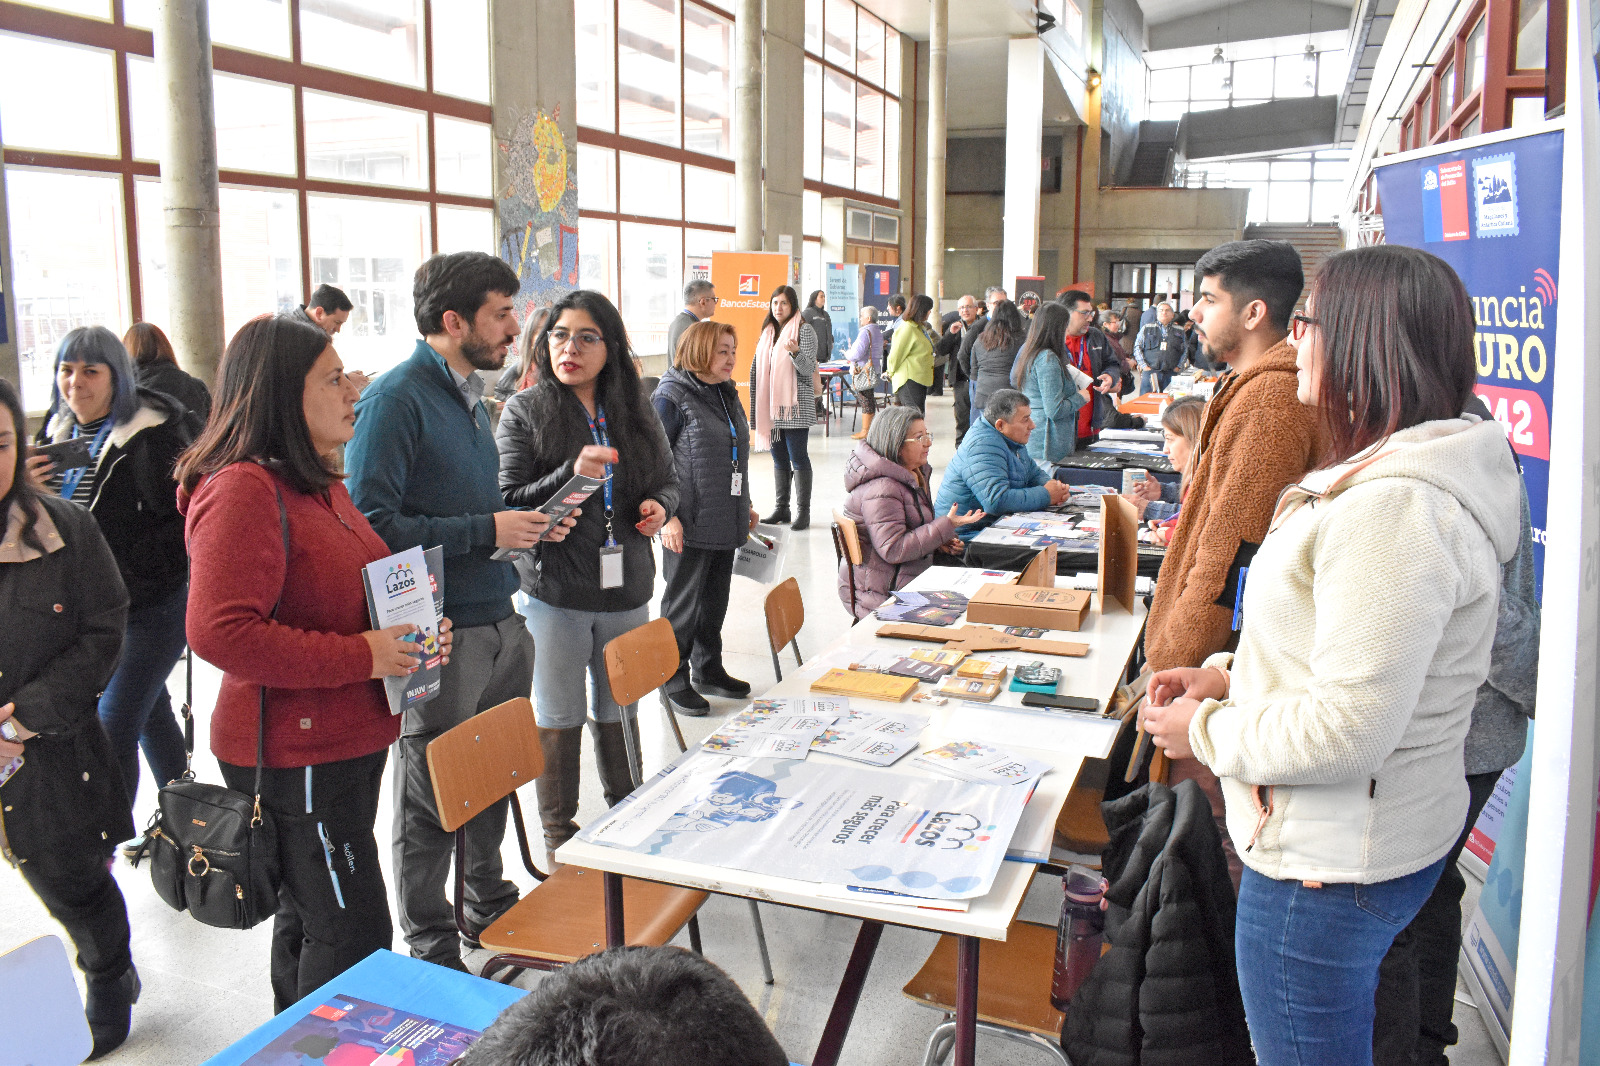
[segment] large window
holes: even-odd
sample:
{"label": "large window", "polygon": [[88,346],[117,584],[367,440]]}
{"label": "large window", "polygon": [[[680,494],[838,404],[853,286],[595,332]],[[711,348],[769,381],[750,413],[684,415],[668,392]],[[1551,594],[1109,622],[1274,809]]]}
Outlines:
{"label": "large window", "polygon": [[898,32],[850,0],[807,0],[803,90],[805,117],[803,145],[805,186],[832,196],[848,196],[896,207],[899,201],[901,105],[901,38]]}
{"label": "large window", "polygon": [[1248,223],[1253,224],[1304,224],[1336,221],[1342,208],[1342,197],[1351,166],[1347,150],[1322,150],[1251,158],[1191,161],[1173,184],[1190,188],[1241,188],[1249,190]]}
{"label": "large window", "polygon": [[[416,335],[410,296],[412,272],[433,251],[494,250],[488,59],[488,0],[344,0],[293,5],[277,0],[211,0],[225,324],[229,334],[256,314],[292,308],[323,281],[344,288],[357,307],[336,342],[348,365],[379,372],[408,355]],[[104,324],[120,334],[133,320],[166,325],[169,312],[159,159],[168,119],[151,53],[156,0],[57,0],[42,10],[0,6],[0,125],[4,131],[25,404],[35,409],[48,403],[51,364],[59,338],[77,325]]]}
{"label": "large window", "polygon": [[[1191,112],[1265,103],[1275,99],[1341,94],[1348,65],[1343,50],[1326,50],[1309,54],[1302,52],[1262,58],[1164,67],[1152,66],[1148,73],[1147,119],[1171,121]],[[1159,63],[1159,58],[1151,57],[1152,64]]]}

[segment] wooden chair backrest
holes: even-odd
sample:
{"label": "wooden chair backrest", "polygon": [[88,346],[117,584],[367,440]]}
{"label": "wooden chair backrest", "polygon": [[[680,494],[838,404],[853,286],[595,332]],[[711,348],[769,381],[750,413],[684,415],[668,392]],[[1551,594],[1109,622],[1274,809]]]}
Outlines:
{"label": "wooden chair backrest", "polygon": [[804,623],[804,607],[797,579],[790,577],[769,591],[764,600],[764,608],[771,649],[775,652],[794,640]]}
{"label": "wooden chair backrest", "polygon": [[659,617],[608,642],[604,650],[604,658],[613,700],[621,706],[629,706],[658,689],[677,672],[680,662],[675,634],[670,622]]}
{"label": "wooden chair backrest", "polygon": [[852,565],[858,566],[863,564],[864,558],[862,550],[859,529],[856,521],[836,510],[832,512],[833,523],[839,528],[845,550],[845,556]]}
{"label": "wooden chair backrest", "polygon": [[449,833],[515,790],[534,781],[543,771],[543,755],[531,700],[520,697],[495,706],[446,731],[427,745],[426,755],[441,827]]}

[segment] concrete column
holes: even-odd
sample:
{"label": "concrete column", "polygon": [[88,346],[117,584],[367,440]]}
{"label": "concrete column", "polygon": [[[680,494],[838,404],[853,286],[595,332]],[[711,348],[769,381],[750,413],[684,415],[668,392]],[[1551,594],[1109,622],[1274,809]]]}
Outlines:
{"label": "concrete column", "polygon": [[578,228],[577,175],[575,22],[572,0],[490,0],[492,130],[496,142],[494,186],[498,251],[517,271],[522,284],[517,297],[519,314],[525,315],[530,307],[552,303],[579,284],[563,265],[572,260],[563,246],[555,257],[540,253],[539,234],[552,235],[565,243]]}
{"label": "concrete column", "polygon": [[792,262],[797,265],[802,252],[804,143],[804,48],[805,0],[764,0],[764,52],[762,120],[763,152],[762,250],[781,251],[784,237],[790,238]]}
{"label": "concrete column", "polygon": [[1044,89],[1044,60],[1042,43],[1037,36],[1009,40],[1007,69],[1005,177],[1001,282],[1009,287],[1012,278],[1037,273],[1040,229],[1041,149]]}
{"label": "concrete column", "polygon": [[[9,223],[5,168],[0,163],[0,317],[0,324],[5,325],[0,337],[0,376],[21,391],[21,378],[18,339],[18,323],[16,315],[14,274],[9,233]],[[19,433],[27,427],[18,427]]]}
{"label": "concrete column", "polygon": [[166,138],[160,159],[166,239],[170,321],[164,325],[183,368],[211,385],[225,345],[220,250],[220,206],[208,6],[205,0],[160,0],[154,33],[154,57],[162,93],[160,105],[168,117]]}
{"label": "concrete column", "polygon": [[930,36],[928,78],[928,115],[926,205],[926,246],[923,290],[935,300],[934,310],[939,311],[944,272],[945,226],[947,109],[948,0],[930,0]]}
{"label": "concrete column", "polygon": [[734,248],[743,251],[759,250],[762,246],[762,140],[763,86],[762,76],[763,44],[762,0],[739,0],[736,11],[735,93],[735,227]]}

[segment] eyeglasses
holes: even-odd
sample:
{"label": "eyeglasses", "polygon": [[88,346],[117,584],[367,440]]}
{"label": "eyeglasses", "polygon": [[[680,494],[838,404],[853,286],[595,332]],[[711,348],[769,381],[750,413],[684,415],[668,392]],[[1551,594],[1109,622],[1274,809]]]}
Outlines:
{"label": "eyeglasses", "polygon": [[1070,315],[1078,316],[1079,315],[1092,317],[1095,313],[1094,309],[1092,308],[1083,308],[1071,309],[1069,312]]}
{"label": "eyeglasses", "polygon": [[1310,327],[1322,325],[1320,320],[1297,312],[1291,316],[1291,331],[1293,339],[1297,341],[1303,339]]}
{"label": "eyeglasses", "polygon": [[933,441],[931,434],[924,432],[923,434],[906,437],[907,443],[915,443],[931,445]]}
{"label": "eyeglasses", "polygon": [[604,343],[604,338],[599,332],[588,330],[573,333],[563,328],[556,328],[548,331],[548,337],[551,348],[563,348],[569,345],[579,349],[591,349]]}

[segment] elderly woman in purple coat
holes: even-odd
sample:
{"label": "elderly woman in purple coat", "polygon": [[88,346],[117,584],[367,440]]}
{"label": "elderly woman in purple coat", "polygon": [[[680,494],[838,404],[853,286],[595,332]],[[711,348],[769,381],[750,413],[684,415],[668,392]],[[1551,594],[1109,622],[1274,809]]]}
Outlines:
{"label": "elderly woman in purple coat", "polygon": [[954,531],[986,517],[980,510],[959,514],[955,505],[942,517],[933,508],[928,459],[932,441],[921,412],[913,406],[888,407],[874,419],[866,436],[847,460],[844,484],[849,494],[842,511],[858,524],[864,563],[854,567],[841,563],[838,586],[842,602],[850,608],[854,590],[854,611],[858,619],[872,612],[893,593],[927,568],[942,551],[957,560],[964,549]]}

